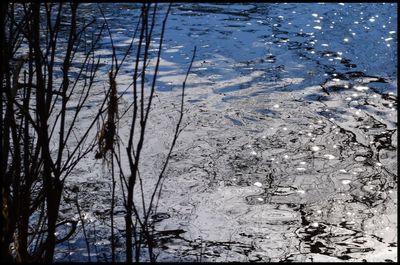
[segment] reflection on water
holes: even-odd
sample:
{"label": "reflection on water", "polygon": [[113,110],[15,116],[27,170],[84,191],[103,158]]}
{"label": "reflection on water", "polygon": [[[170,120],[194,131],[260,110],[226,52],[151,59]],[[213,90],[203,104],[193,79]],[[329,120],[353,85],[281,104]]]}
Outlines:
{"label": "reflection on water", "polygon": [[[178,147],[176,160],[170,162],[178,168],[171,170],[171,182],[165,181],[165,209],[153,217],[160,231],[157,236],[161,248],[160,261],[194,261],[201,257],[202,261],[379,261],[397,260],[397,220],[397,161],[397,4],[389,3],[370,4],[346,3],[306,4],[291,3],[219,4],[175,3],[168,21],[157,88],[160,92],[179,90],[193,47],[197,45],[198,51],[188,86],[187,130],[191,132],[190,140]],[[102,3],[112,29],[119,53],[128,47],[137,16],[134,4],[118,4]],[[110,55],[109,39],[105,38],[99,51],[106,61]],[[122,75],[119,81],[120,92],[124,91],[132,80]],[[96,11],[96,4],[85,4],[80,7],[89,15]],[[133,59],[129,57],[123,72],[133,66]],[[189,192],[190,198],[183,196]]]}

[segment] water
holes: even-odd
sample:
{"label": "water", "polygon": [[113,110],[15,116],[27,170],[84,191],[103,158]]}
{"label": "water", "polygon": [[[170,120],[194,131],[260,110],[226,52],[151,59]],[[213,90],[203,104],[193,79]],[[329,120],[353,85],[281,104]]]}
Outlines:
{"label": "water", "polygon": [[[397,261],[397,22],[397,3],[383,3],[276,4],[268,3],[246,4],[210,4],[184,3],[173,5],[167,26],[157,89],[168,111],[174,112],[169,102],[178,94],[194,46],[197,46],[197,55],[188,83],[185,124],[165,181],[157,219],[159,261]],[[137,12],[130,4],[101,4],[114,31],[114,41],[122,52],[128,45]],[[128,72],[133,59],[129,57],[118,81],[121,94],[129,84]],[[102,53],[105,59],[112,54],[107,49],[110,40],[104,39]],[[97,5],[87,4],[81,7],[91,15]],[[156,112],[160,126],[164,124],[163,111]],[[159,155],[148,154],[149,159]],[[159,4],[164,11],[167,5]]]}

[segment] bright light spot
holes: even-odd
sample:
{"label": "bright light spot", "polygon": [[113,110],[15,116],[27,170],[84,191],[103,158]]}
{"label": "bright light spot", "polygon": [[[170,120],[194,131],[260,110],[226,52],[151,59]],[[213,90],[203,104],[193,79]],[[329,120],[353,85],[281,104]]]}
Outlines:
{"label": "bright light spot", "polygon": [[259,202],[260,201],[263,201],[265,199],[261,198],[257,198]]}
{"label": "bright light spot", "polygon": [[378,162],[377,161],[376,166],[381,167],[382,165],[382,163]]}
{"label": "bright light spot", "polygon": [[315,26],[312,28],[320,30],[323,28],[320,26]]}
{"label": "bright light spot", "polygon": [[373,17],[368,20],[371,22],[375,22],[375,17],[374,19]]}
{"label": "bright light spot", "polygon": [[297,190],[297,193],[304,194],[306,192],[303,190]]}
{"label": "bright light spot", "polygon": [[313,227],[318,227],[319,226],[318,222],[314,222],[310,225]]}
{"label": "bright light spot", "polygon": [[335,159],[335,156],[334,156],[330,154],[326,154],[323,156],[330,160]]}
{"label": "bright light spot", "polygon": [[352,99],[351,97],[348,97],[344,100],[349,101],[353,100]]}
{"label": "bright light spot", "polygon": [[339,172],[346,173],[348,172],[344,169],[340,169]]}
{"label": "bright light spot", "polygon": [[262,184],[259,182],[255,182],[254,185],[258,187],[262,187]]}
{"label": "bright light spot", "polygon": [[389,41],[394,39],[390,37],[391,38],[386,38],[385,41]]}
{"label": "bright light spot", "polygon": [[344,38],[343,40],[344,42],[348,42],[350,40],[348,38]]}
{"label": "bright light spot", "polygon": [[279,104],[276,104],[272,107],[276,108],[279,108]]}
{"label": "bright light spot", "polygon": [[252,154],[250,155],[256,155],[258,154],[254,151],[249,152]]}
{"label": "bright light spot", "polygon": [[312,146],[311,149],[313,151],[319,151],[320,149],[320,147],[316,146]]}
{"label": "bright light spot", "polygon": [[284,127],[283,130],[286,131],[287,129],[287,127]]}
{"label": "bright light spot", "polygon": [[287,159],[290,157],[288,155],[284,155],[284,158]]}
{"label": "bright light spot", "polygon": [[320,214],[323,212],[321,210],[317,210],[317,213]]}
{"label": "bright light spot", "polygon": [[318,17],[318,14],[314,13],[311,15],[314,17]]}
{"label": "bright light spot", "polygon": [[299,161],[299,164],[304,165],[307,163],[305,161],[301,161],[300,163]]}
{"label": "bright light spot", "polygon": [[347,185],[351,183],[351,180],[347,179],[343,179],[345,180],[342,180],[342,184],[345,185]]}
{"label": "bright light spot", "polygon": [[353,100],[355,101],[351,101],[350,104],[351,105],[355,106],[353,105],[359,105],[359,104],[358,100]]}
{"label": "bright light spot", "polygon": [[327,44],[321,44],[321,46],[326,47],[330,46]]}
{"label": "bright light spot", "polygon": [[355,86],[354,89],[358,91],[362,91],[367,90],[370,88],[366,86]]}
{"label": "bright light spot", "polygon": [[305,171],[307,169],[300,167],[298,168],[296,168],[296,170],[301,171]]}

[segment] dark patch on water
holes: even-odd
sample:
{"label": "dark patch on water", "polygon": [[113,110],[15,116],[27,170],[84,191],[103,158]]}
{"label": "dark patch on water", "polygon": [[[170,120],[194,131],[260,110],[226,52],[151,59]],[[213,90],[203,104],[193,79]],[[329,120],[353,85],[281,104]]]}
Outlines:
{"label": "dark patch on water", "polygon": [[224,115],[225,118],[231,121],[234,125],[239,126],[244,126],[244,123],[239,120],[233,118],[227,115]]}
{"label": "dark patch on water", "polygon": [[327,96],[319,93],[315,93],[313,94],[309,94],[303,98],[306,100],[309,101],[327,101],[331,99]]}
{"label": "dark patch on water", "polygon": [[273,110],[269,109],[256,109],[256,113],[257,112],[270,117],[274,117],[278,115],[279,113]]}
{"label": "dark patch on water", "polygon": [[158,213],[151,216],[151,217],[153,220],[153,222],[160,222],[171,217],[168,213],[164,213],[160,212]]}

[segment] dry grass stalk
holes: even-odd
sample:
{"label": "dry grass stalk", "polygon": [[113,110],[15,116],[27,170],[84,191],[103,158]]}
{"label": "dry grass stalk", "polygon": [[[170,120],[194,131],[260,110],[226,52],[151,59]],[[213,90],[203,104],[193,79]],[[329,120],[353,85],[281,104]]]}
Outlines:
{"label": "dry grass stalk", "polygon": [[109,73],[109,77],[110,89],[111,90],[108,103],[107,118],[101,129],[98,133],[98,151],[95,157],[97,159],[103,158],[104,160],[108,151],[113,151],[116,132],[116,120],[118,116],[118,106],[117,85],[115,79],[114,71],[112,69]]}

